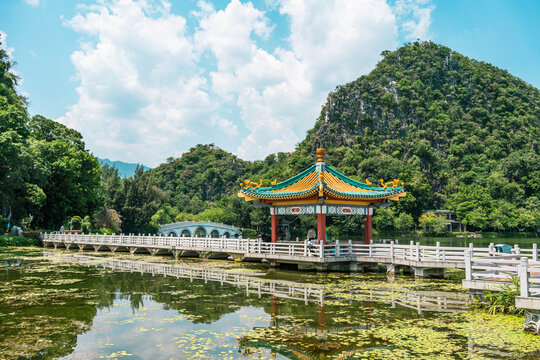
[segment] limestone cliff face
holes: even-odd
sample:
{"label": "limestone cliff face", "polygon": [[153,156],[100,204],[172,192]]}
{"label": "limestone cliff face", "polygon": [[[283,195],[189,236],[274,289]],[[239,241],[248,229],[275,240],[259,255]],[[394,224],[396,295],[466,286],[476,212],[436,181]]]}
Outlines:
{"label": "limestone cliff face", "polygon": [[[384,58],[371,73],[343,86],[338,86],[334,92],[330,93],[314,128],[308,132],[308,137],[300,146],[313,149],[318,146],[333,148],[362,143],[365,136],[380,142],[399,139],[408,140],[412,138],[427,140],[434,149],[445,152],[455,140],[454,136],[461,132],[466,136],[476,134],[484,139],[493,134],[494,129],[514,129],[523,134],[529,145],[536,146],[533,135],[537,134],[540,116],[539,90],[506,72],[488,64],[469,59],[445,47],[427,42],[409,44],[393,52],[383,52]],[[517,139],[517,134],[508,133],[502,136],[512,143]],[[393,145],[391,151],[400,151],[403,156],[407,152]],[[512,124],[520,117],[518,129]],[[511,150],[507,143],[507,150]]]}

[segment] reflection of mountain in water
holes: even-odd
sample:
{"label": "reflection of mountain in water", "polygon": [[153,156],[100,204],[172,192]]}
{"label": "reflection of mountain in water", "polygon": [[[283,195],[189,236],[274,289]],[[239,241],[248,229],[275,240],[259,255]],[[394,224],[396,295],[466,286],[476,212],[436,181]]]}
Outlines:
{"label": "reflection of mountain in water", "polygon": [[[385,330],[402,323],[433,318],[437,311],[454,311],[464,309],[467,295],[462,293],[414,291],[391,286],[387,289],[353,287],[339,288],[339,284],[319,284],[270,279],[260,276],[266,274],[210,268],[203,264],[183,265],[124,260],[106,257],[73,256],[52,256],[48,271],[39,272],[47,282],[66,282],[64,295],[47,295],[49,300],[25,308],[27,322],[45,314],[51,323],[62,324],[67,318],[69,323],[39,334],[39,338],[47,344],[44,358],[57,358],[71,353],[77,342],[77,335],[89,330],[98,309],[113,311],[113,306],[120,298],[128,301],[133,310],[144,308],[145,304],[158,302],[164,309],[178,311],[189,322],[195,324],[213,324],[240,309],[253,308],[262,309],[271,316],[237,337],[239,353],[256,356],[258,348],[265,348],[290,359],[346,359],[370,351],[402,352],[406,344],[397,349],[385,339],[372,337],[371,332],[378,329]],[[6,330],[4,319],[14,328],[18,327],[17,317],[3,316],[0,331]],[[460,347],[466,347],[472,340],[457,334],[452,341]],[[28,327],[25,331],[33,336],[37,335]],[[23,331],[20,336],[24,339],[30,339]],[[4,343],[0,340],[0,353]]]}

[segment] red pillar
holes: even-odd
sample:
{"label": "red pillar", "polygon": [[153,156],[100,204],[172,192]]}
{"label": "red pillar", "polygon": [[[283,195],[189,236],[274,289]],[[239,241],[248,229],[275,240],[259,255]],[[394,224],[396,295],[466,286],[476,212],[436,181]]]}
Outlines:
{"label": "red pillar", "polygon": [[277,298],[273,293],[271,296],[271,326],[276,327],[278,324],[279,313],[278,310],[278,303]]}
{"label": "red pillar", "polygon": [[326,339],[327,333],[327,323],[326,308],[326,304],[322,305],[318,304],[317,312],[318,318],[317,331],[317,335],[321,338]]}
{"label": "red pillar", "polygon": [[317,216],[318,239],[320,244],[322,242],[324,245],[326,238],[326,214],[322,213],[318,213]]}
{"label": "red pillar", "polygon": [[278,234],[279,222],[278,215],[276,214],[272,214],[271,217],[271,240],[273,243],[278,242]]}
{"label": "red pillar", "polygon": [[372,215],[365,215],[365,221],[364,226],[365,234],[365,244],[369,244],[372,239]]}

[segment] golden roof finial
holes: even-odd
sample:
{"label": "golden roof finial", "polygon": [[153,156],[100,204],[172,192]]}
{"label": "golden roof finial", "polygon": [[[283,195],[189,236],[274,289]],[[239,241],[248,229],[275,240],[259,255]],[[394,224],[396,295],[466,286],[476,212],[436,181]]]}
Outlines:
{"label": "golden roof finial", "polygon": [[324,162],[325,152],[326,151],[322,148],[318,148],[316,151],[317,155],[317,162]]}

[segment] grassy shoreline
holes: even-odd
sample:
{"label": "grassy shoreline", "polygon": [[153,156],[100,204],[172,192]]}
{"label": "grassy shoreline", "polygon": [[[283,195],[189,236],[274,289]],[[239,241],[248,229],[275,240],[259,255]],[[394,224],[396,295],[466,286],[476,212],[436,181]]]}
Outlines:
{"label": "grassy shoreline", "polygon": [[0,247],[15,247],[38,246],[42,246],[42,242],[41,239],[32,238],[23,236],[0,235]]}

